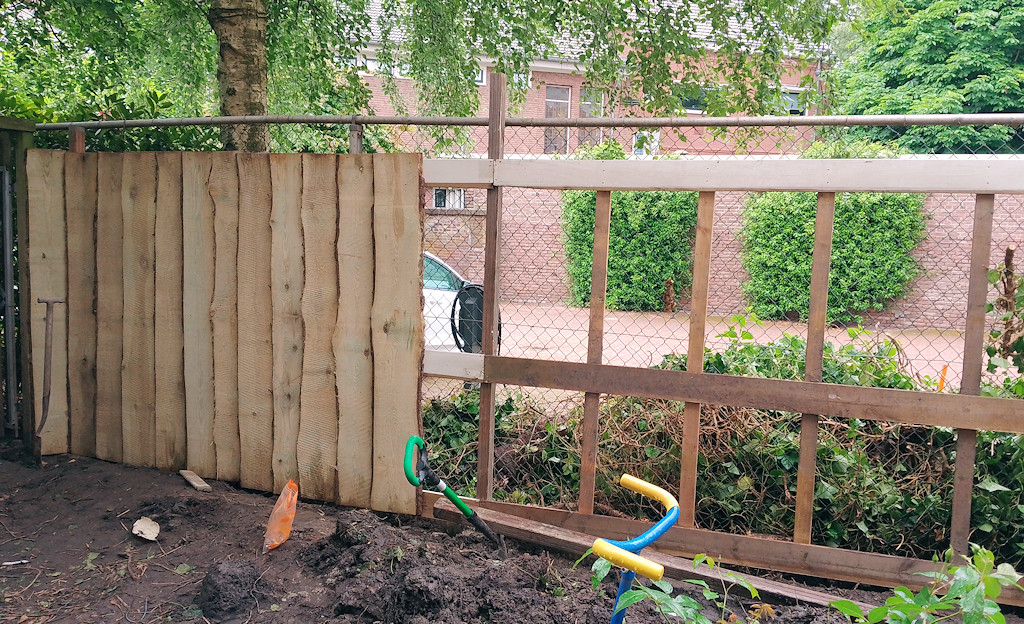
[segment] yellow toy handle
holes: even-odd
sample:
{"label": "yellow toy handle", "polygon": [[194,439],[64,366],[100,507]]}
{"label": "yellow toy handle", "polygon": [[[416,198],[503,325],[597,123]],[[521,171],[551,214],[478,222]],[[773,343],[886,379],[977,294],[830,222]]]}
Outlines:
{"label": "yellow toy handle", "polygon": [[600,538],[593,543],[593,552],[597,555],[620,567],[628,569],[654,581],[660,581],[664,574],[664,567],[641,556],[629,552]]}
{"label": "yellow toy handle", "polygon": [[674,507],[678,507],[678,503],[674,496],[664,489],[629,474],[622,474],[620,481],[620,485],[630,490],[642,495],[659,501],[665,506],[666,510],[670,510]]}

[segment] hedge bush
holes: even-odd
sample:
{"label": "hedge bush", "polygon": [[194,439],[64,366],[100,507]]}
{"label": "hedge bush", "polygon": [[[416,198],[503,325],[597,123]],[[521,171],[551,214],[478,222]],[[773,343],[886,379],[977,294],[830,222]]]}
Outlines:
{"label": "hedge bush", "polygon": [[[921,271],[912,253],[925,235],[924,195],[914,194],[840,193],[836,199],[827,318],[830,323],[858,323],[862,312],[883,309],[893,300],[905,296],[910,283]],[[751,195],[747,201],[741,235],[743,246],[743,266],[749,277],[742,287],[754,314],[765,319],[806,319],[808,315],[816,207],[816,195],[812,193],[788,193],[770,192]]]}
{"label": "hedge bush", "polygon": [[[906,295],[911,282],[921,271],[912,252],[925,237],[924,194],[839,193],[836,197],[827,316],[828,323],[860,323],[862,312],[883,309],[892,301]],[[770,193],[751,194],[747,199],[741,236],[743,247],[743,266],[749,277],[742,287],[752,311],[762,319],[807,319],[810,297],[810,282],[817,197],[812,193]],[[802,158],[893,158],[897,151],[886,145],[862,141],[848,142],[815,143],[802,154]]]}
{"label": "hedge bush", "polygon": [[[635,191],[631,192],[613,192],[611,196],[612,210],[610,227],[607,293],[607,308],[622,310],[663,310],[665,305],[666,281],[672,279],[676,298],[690,288],[692,269],[692,251],[696,221],[697,192],[653,192]],[[587,306],[590,302],[594,221],[596,191],[568,191],[563,194],[563,223],[567,269],[570,280],[570,305]],[[577,156],[588,159],[620,159],[625,157],[621,146],[611,141]]]}

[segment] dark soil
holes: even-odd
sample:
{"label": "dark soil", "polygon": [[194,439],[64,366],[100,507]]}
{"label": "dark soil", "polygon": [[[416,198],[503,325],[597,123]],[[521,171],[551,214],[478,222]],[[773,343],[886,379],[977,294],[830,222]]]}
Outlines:
{"label": "dark soil", "polygon": [[[473,531],[432,520],[300,502],[289,541],[267,554],[260,554],[265,526],[276,497],[212,481],[213,492],[196,492],[178,475],[70,456],[50,457],[40,467],[8,448],[0,459],[0,622],[168,622],[393,623],[412,624],[477,622],[608,623],[617,581],[614,571],[597,592],[591,588],[589,564],[573,569],[573,559],[509,540],[503,553]],[[840,622],[844,619],[828,609],[771,602],[779,623]],[[130,533],[133,522],[147,515],[162,527],[157,542],[149,542]],[[666,621],[645,602],[629,608],[628,623]],[[709,605],[705,612],[714,622],[722,614],[685,584],[682,590]],[[744,620],[752,602],[729,604]]]}

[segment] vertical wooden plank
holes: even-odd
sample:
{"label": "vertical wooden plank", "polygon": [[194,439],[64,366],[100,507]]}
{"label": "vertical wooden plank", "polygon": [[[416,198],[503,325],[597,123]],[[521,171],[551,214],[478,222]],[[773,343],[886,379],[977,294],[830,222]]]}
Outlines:
{"label": "vertical wooden plank", "polygon": [[302,168],[301,156],[272,154],[270,158],[272,186],[272,205],[271,228],[272,232],[271,271],[272,304],[274,436],[273,459],[274,490],[278,491],[284,487],[289,479],[298,479],[297,443],[300,417],[300,395],[302,383],[303,332],[301,298],[304,284],[304,269],[301,212]]}
{"label": "vertical wooden plank", "polygon": [[180,153],[158,153],[157,158],[157,188],[155,262],[156,287],[155,298],[155,333],[156,365],[155,410],[156,428],[155,457],[156,467],[162,470],[175,470],[185,468],[187,464],[182,287],[183,278],[182,199],[182,157]]}
{"label": "vertical wooden plank", "polygon": [[239,217],[238,209],[239,181],[235,153],[221,152],[210,155],[213,159],[209,187],[209,192],[214,206],[215,258],[214,295],[211,307],[214,355],[214,442],[217,466],[217,479],[234,482],[239,481],[240,463],[238,384],[237,260]]}
{"label": "vertical wooden plank", "polygon": [[184,361],[186,416],[187,464],[189,469],[204,477],[215,478],[217,474],[216,454],[214,440],[213,332],[211,318],[214,284],[215,238],[213,204],[208,188],[212,167],[212,155],[205,153],[183,153],[182,159],[183,279],[182,303],[183,307]]}
{"label": "vertical wooden plank", "polygon": [[[64,184],[64,152],[33,150],[28,153],[27,164],[28,191],[32,208],[29,218],[29,235],[31,242],[28,257],[32,270],[32,291],[35,298],[66,298],[66,254]],[[65,305],[53,305],[51,384],[48,416],[39,437],[39,452],[43,455],[67,453],[68,447],[67,309]],[[30,314],[35,331],[32,336],[33,367],[36,372],[34,381],[35,407],[35,427],[41,422],[43,395],[43,366],[45,350],[45,304],[33,302]]]}
{"label": "vertical wooden plank", "polygon": [[[31,268],[25,260],[28,256],[31,245],[29,234],[29,197],[27,177],[27,154],[32,145],[33,136],[31,132],[18,132],[13,142],[13,157],[15,178],[14,185],[14,198],[16,215],[17,239],[17,251],[18,265],[16,270],[19,287],[18,292],[19,311],[17,317],[19,325],[19,339],[20,345],[22,406],[34,405],[34,373],[32,361],[32,342],[34,334],[30,312],[34,302],[31,284]],[[34,432],[32,428],[32,410],[22,407],[20,417],[21,440],[27,445],[34,445]]]}
{"label": "vertical wooden plank", "polygon": [[70,421],[70,449],[72,453],[92,457],[96,455],[96,367],[97,329],[95,307],[96,267],[95,230],[97,203],[97,154],[68,154],[65,158],[65,177],[68,249],[68,311],[69,327],[73,328],[68,337]]}
{"label": "vertical wooden plank", "polygon": [[[482,352],[486,355],[496,355],[498,350],[497,342],[500,296],[500,255],[503,188],[493,186],[487,190],[485,228],[484,304],[482,330]],[[493,383],[481,383],[480,392],[477,495],[482,500],[491,500],[493,493],[494,448],[496,387]],[[488,159],[494,160],[503,159],[505,135],[505,122],[507,114],[506,75],[499,73],[493,73],[489,93],[488,136]]]}
{"label": "vertical wooden plank", "polygon": [[301,302],[304,331],[304,347],[300,401],[301,416],[297,445],[300,490],[305,497],[333,502],[336,498],[338,435],[338,410],[335,368],[332,341],[338,313],[338,275],[337,258],[338,216],[337,155],[303,154],[302,159],[303,183],[301,205],[301,217],[305,256],[305,276]]}
{"label": "vertical wooden plank", "polygon": [[[690,326],[688,340],[687,371],[703,372],[707,317],[708,289],[710,272],[711,247],[715,199],[715,192],[699,192],[695,246],[694,244]],[[680,509],[680,525],[689,528],[694,528],[696,496],[697,460],[699,449],[700,419],[700,403],[687,402],[684,406],[683,440],[681,446]]]}
{"label": "vertical wooden plank", "polygon": [[365,507],[370,507],[373,460],[373,361],[370,325],[366,322],[371,316],[374,291],[373,210],[374,200],[373,155],[342,156],[338,161],[339,221],[337,248],[339,284],[338,316],[333,341],[339,415],[337,462],[338,468],[338,504]]}
{"label": "vertical wooden plank", "polygon": [[[969,278],[962,378],[960,394],[979,395],[983,364],[986,305],[994,210],[994,195],[979,193],[976,197]],[[969,555],[970,522],[977,444],[977,431],[958,428],[951,527],[951,545],[958,555]]]}
{"label": "vertical wooden plank", "polygon": [[[811,275],[807,346],[805,360],[805,381],[816,382],[822,381],[824,337],[825,333],[835,202],[835,193],[818,193]],[[794,535],[794,542],[810,544],[813,513],[813,496],[815,484],[816,456],[818,437],[818,416],[814,414],[802,414],[801,425]]]}
{"label": "vertical wooden plank", "polygon": [[155,466],[155,274],[156,158],[153,152],[124,153],[123,167],[122,204],[124,231],[123,256],[124,285],[122,379],[122,418],[123,458],[125,463],[140,466]]}
{"label": "vertical wooden plank", "polygon": [[98,157],[98,196],[96,226],[97,233],[96,248],[97,281],[96,290],[97,332],[96,377],[96,456],[107,461],[120,462],[123,458],[121,412],[121,382],[123,295],[123,218],[121,200],[122,166],[123,154],[99,153]]}
{"label": "vertical wooden plank", "polygon": [[[611,191],[599,191],[596,195],[594,241],[593,248],[591,291],[587,363],[592,364],[602,364],[604,324],[608,263],[611,209]],[[599,406],[600,394],[588,392],[584,398],[584,411],[582,431],[581,472],[580,483],[579,512],[589,514],[593,513],[599,431]]]}
{"label": "vertical wooden plank", "polygon": [[370,506],[375,510],[414,514],[416,510],[416,491],[406,483],[403,468],[404,447],[407,439],[419,431],[419,381],[424,346],[422,304],[422,250],[423,214],[420,202],[420,183],[423,156],[419,154],[375,154],[373,163],[374,177],[374,205],[373,224],[375,251],[375,285],[371,318],[374,361],[374,392],[373,477]]}
{"label": "vertical wooden plank", "polygon": [[240,458],[240,483],[244,487],[266,491],[273,491],[273,368],[271,278],[271,176],[269,154],[238,153],[239,199],[238,284],[238,374]]}

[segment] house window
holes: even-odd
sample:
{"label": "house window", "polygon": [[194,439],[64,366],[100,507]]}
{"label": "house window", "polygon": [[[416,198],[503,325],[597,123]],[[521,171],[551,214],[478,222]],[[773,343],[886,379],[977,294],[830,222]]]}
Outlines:
{"label": "house window", "polygon": [[433,191],[433,209],[450,212],[461,211],[465,209],[465,193],[464,189],[458,188],[435,188]]}
{"label": "house window", "polygon": [[532,72],[528,72],[524,73],[514,73],[511,78],[511,82],[514,87],[521,90],[525,90],[529,89],[532,83]]}
{"label": "house window", "polygon": [[633,144],[632,151],[634,156],[645,157],[658,154],[660,139],[660,130],[638,130],[633,137]]}
{"label": "house window", "polygon": [[783,109],[787,111],[790,115],[796,115],[801,116],[806,114],[806,110],[800,99],[800,93],[798,92],[782,91],[782,101]]}
{"label": "house window", "polygon": [[[552,118],[565,119],[569,118],[571,88],[564,86],[554,86],[548,85],[546,89],[546,95],[545,118]],[[566,154],[568,150],[568,127],[546,127],[544,134],[544,154]]]}
{"label": "house window", "polygon": [[[579,113],[581,118],[596,118],[603,116],[603,91],[596,89],[580,89],[580,96]],[[580,128],[578,131],[578,143],[580,147],[598,145],[603,139],[603,128],[591,127],[593,128]]]}
{"label": "house window", "polygon": [[486,80],[487,70],[485,67],[478,68],[474,77],[474,83],[479,86],[482,86],[486,84]]}
{"label": "house window", "polygon": [[685,85],[677,83],[673,86],[672,91],[678,103],[675,111],[679,114],[685,114],[687,113],[696,114],[705,113],[707,106],[707,101],[712,92],[713,88],[694,85]]}

